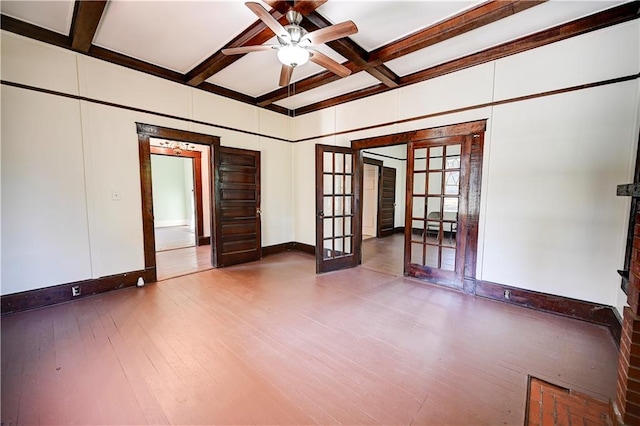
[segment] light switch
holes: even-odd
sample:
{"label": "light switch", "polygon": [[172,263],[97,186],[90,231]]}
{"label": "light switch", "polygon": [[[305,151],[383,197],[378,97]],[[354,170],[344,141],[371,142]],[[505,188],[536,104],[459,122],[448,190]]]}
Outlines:
{"label": "light switch", "polygon": [[112,190],[112,200],[115,201],[119,201],[121,198],[120,192],[116,190]]}

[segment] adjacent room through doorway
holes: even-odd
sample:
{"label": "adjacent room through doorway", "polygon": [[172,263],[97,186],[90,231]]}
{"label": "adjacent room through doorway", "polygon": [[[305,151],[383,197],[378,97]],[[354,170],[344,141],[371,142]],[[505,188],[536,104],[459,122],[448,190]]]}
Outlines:
{"label": "adjacent room through doorway", "polygon": [[158,281],[200,271],[211,269],[210,220],[210,179],[209,156],[210,151],[209,146],[151,138],[151,164],[155,245],[156,249],[156,261]]}

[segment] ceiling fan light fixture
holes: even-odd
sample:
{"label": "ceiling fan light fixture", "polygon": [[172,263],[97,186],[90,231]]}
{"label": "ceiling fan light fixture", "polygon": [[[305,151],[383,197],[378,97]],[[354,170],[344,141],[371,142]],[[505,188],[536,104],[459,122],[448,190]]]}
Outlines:
{"label": "ceiling fan light fixture", "polygon": [[304,64],[309,61],[310,54],[308,50],[300,46],[296,45],[288,45],[280,48],[277,52],[277,56],[280,62],[285,65],[293,67],[299,66]]}

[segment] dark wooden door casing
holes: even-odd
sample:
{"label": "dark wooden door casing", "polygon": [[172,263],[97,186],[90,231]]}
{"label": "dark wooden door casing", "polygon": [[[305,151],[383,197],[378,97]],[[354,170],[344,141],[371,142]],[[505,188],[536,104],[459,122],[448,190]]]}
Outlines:
{"label": "dark wooden door casing", "polygon": [[215,222],[219,236],[216,240],[216,266],[225,266],[257,260],[262,257],[261,244],[260,177],[260,152],[226,147],[218,147],[214,155],[214,171],[216,184],[215,191]]}
{"label": "dark wooden door casing", "polygon": [[[136,123],[136,128],[138,139],[140,170],[141,202],[143,233],[143,243],[145,270],[150,272],[152,281],[157,281],[153,206],[150,138],[152,137],[210,146],[210,170],[213,169],[213,163],[216,150],[220,143],[220,138],[215,136],[141,123]],[[211,222],[211,241],[216,241],[215,210],[212,207]],[[216,255],[216,245],[211,243],[212,259],[212,266],[217,266],[215,261]],[[215,203],[212,191],[214,184],[213,174],[210,174],[210,199]]]}

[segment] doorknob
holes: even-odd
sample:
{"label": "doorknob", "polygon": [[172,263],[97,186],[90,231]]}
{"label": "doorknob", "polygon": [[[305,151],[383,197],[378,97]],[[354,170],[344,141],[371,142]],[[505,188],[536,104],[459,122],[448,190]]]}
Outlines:
{"label": "doorknob", "polygon": [[323,211],[320,211],[318,214],[318,216],[322,218],[323,216],[324,218],[324,214]]}
{"label": "doorknob", "polygon": [[261,215],[262,211],[261,208],[258,207],[256,210],[256,214],[257,216]]}

